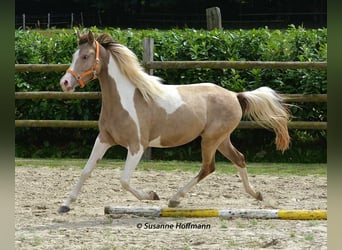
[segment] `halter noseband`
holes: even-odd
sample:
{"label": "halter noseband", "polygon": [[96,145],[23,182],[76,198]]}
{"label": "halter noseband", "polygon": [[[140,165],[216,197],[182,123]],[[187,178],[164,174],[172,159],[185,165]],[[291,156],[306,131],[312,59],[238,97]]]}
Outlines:
{"label": "halter noseband", "polygon": [[[80,86],[81,87],[83,88],[89,82],[97,78],[96,73],[96,69],[99,63],[99,44],[96,40],[95,42],[96,46],[96,61],[91,69],[80,74],[77,73],[69,68],[67,71],[69,73],[73,75],[78,82]],[[83,78],[92,74],[92,78],[88,80],[85,82],[84,83]]]}

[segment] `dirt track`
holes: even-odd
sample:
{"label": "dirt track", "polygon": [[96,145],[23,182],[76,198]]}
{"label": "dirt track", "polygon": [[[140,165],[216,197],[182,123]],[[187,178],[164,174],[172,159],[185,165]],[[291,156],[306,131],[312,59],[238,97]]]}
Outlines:
{"label": "dirt track", "polygon": [[[107,205],[143,206],[166,206],[169,198],[195,174],[177,171],[136,171],[130,183],[147,191],[155,190],[161,199],[160,201],[140,201],[122,189],[119,183],[120,169],[97,168],[83,188],[78,200],[73,206],[74,210],[65,215],[59,215],[56,211],[79,177],[80,169],[38,167],[16,167],[15,200],[15,249],[207,249],[327,249],[327,221],[297,221],[242,219],[225,220],[217,218],[149,218],[130,216],[114,218],[104,216],[103,208]],[[327,178],[320,176],[251,176],[250,181],[255,188],[262,192],[266,202],[255,201],[246,194],[237,175],[231,175],[214,173],[193,189],[181,203],[181,207],[240,208],[269,208],[269,204],[279,209],[327,209]],[[145,225],[156,227],[165,224],[189,223],[195,224],[210,225],[208,229],[144,229]],[[144,227],[140,229],[136,228],[139,223]]]}

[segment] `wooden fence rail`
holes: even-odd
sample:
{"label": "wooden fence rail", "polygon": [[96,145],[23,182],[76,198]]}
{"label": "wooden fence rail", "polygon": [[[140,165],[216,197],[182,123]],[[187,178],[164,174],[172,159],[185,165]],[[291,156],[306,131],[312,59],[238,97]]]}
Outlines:
{"label": "wooden fence rail", "polygon": [[[221,68],[232,69],[253,69],[257,68],[270,69],[302,69],[327,70],[327,62],[299,62],[295,61],[287,62],[263,61],[151,61],[147,62],[143,62],[142,65],[147,69],[181,69],[202,68],[223,69]],[[42,72],[61,71],[65,71],[69,66],[69,64],[15,64],[15,72]]]}
{"label": "wooden fence rail", "polygon": [[264,61],[157,61],[151,62],[146,62],[142,65],[146,68],[153,69],[180,69],[201,68],[205,68],[220,69],[224,68],[229,69],[257,69],[255,68],[262,69],[307,69],[326,70],[327,66],[327,62],[286,62]]}
{"label": "wooden fence rail", "polygon": [[[35,92],[15,92],[15,98],[20,100],[25,99],[61,99],[59,100],[68,99],[101,99],[101,92],[77,92],[67,93],[63,92],[43,91],[39,91]],[[15,120],[15,127],[52,127],[79,128],[97,128],[99,122],[95,121],[89,121],[51,120]],[[293,94],[284,94],[280,96],[282,96],[286,102],[327,102],[327,94],[313,94],[309,95]],[[294,121],[288,123],[289,129],[302,129],[327,130],[327,122],[301,121]],[[261,128],[256,122],[250,121],[241,121],[238,128],[243,129],[256,129]]]}
{"label": "wooden fence rail", "polygon": [[[59,128],[98,128],[98,121],[86,120],[15,120],[15,127],[38,127]],[[294,121],[288,123],[288,129],[302,129],[319,130],[323,130],[327,129],[327,122],[300,121]],[[237,128],[242,129],[262,129],[262,127],[253,121],[241,121]]]}
{"label": "wooden fence rail", "polygon": [[[101,92],[70,92],[48,91],[37,91],[35,92],[15,92],[15,99],[101,99]],[[281,94],[281,95],[285,102],[327,102],[327,94],[310,94],[306,95],[298,94]]]}
{"label": "wooden fence rail", "polygon": [[[327,62],[293,62],[257,61],[153,61],[153,39],[143,39],[144,52],[142,64],[149,74],[153,74],[153,69],[182,69],[201,68],[224,69],[241,69],[245,70],[258,68],[267,69],[298,69],[321,70],[327,70]],[[101,99],[101,92],[78,92],[70,93],[47,91],[40,91],[38,92],[15,92],[15,99]],[[98,121],[55,120],[54,120],[15,120],[15,127],[55,127],[78,128],[97,128]],[[68,68],[70,64],[15,64],[15,72],[39,72],[64,71]],[[312,94],[308,95],[294,94],[284,94],[282,96],[286,102],[327,102],[327,94]],[[289,129],[319,129],[317,130],[327,129],[327,122],[301,121],[294,121],[288,123]],[[252,121],[241,121],[239,125],[240,129],[256,129],[261,127]]]}

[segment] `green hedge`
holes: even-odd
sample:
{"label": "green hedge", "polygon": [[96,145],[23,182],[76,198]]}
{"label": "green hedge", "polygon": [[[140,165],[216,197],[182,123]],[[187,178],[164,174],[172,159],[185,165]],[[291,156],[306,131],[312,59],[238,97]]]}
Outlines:
{"label": "green hedge", "polygon": [[[273,30],[267,29],[210,31],[189,29],[181,30],[139,30],[103,29],[91,28],[96,33],[108,32],[119,42],[124,44],[135,52],[141,60],[142,54],[142,39],[146,37],[154,38],[154,61],[205,60],[249,60],[272,61],[327,61],[327,29],[308,30],[301,27],[290,26],[287,30]],[[197,82],[212,82],[234,91],[252,90],[261,86],[268,86],[282,93],[317,94],[327,92],[327,71],[311,70],[277,70],[261,69],[245,70],[223,69],[200,69],[172,70],[155,70],[154,74],[163,78],[166,84],[185,84]],[[245,154],[248,161],[295,162],[326,162],[326,131],[291,130],[292,142],[290,150],[282,154],[276,151],[273,143],[275,134],[264,130],[236,130],[232,136],[232,140],[238,149]],[[96,129],[28,128],[16,128],[16,157],[88,157],[97,133]],[[77,42],[75,31],[69,30],[27,31],[15,30],[15,63],[53,64],[60,63],[70,63],[72,53],[76,50]],[[100,112],[100,102],[96,100],[16,100],[15,119],[56,119],[97,120]],[[60,91],[59,82],[62,72],[43,73],[39,72],[15,73],[15,91]],[[185,146],[172,149],[153,149],[153,158],[160,159],[200,160],[199,139],[195,141]],[[326,121],[327,107],[326,103],[299,103],[299,108],[293,107],[292,112],[295,120]],[[110,149],[106,157],[125,158],[125,149]],[[79,91],[98,91],[99,87],[96,81]]]}

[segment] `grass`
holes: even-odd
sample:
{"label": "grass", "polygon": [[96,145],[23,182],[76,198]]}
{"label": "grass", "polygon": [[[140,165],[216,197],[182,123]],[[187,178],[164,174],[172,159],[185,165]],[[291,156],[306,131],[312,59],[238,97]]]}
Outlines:
{"label": "grass", "polygon": [[[249,174],[253,174],[284,175],[327,175],[327,163],[321,163],[311,164],[303,163],[249,163],[247,165]],[[136,169],[148,171],[152,170],[159,171],[188,171],[196,173],[200,170],[201,162],[181,161],[141,161]],[[88,159],[37,159],[15,158],[15,166],[20,167],[30,166],[31,167],[47,167],[74,168],[83,168],[87,160]],[[237,172],[234,166],[229,162],[216,162],[216,173],[236,174]],[[124,165],[124,161],[120,160],[115,160],[103,159],[98,164],[98,168],[118,168],[122,169]]]}
{"label": "grass", "polygon": [[228,221],[222,218],[220,218],[221,229],[222,228],[228,228],[227,222]]}
{"label": "grass", "polygon": [[314,237],[312,233],[307,233],[304,237],[305,240],[309,241],[313,241]]}

